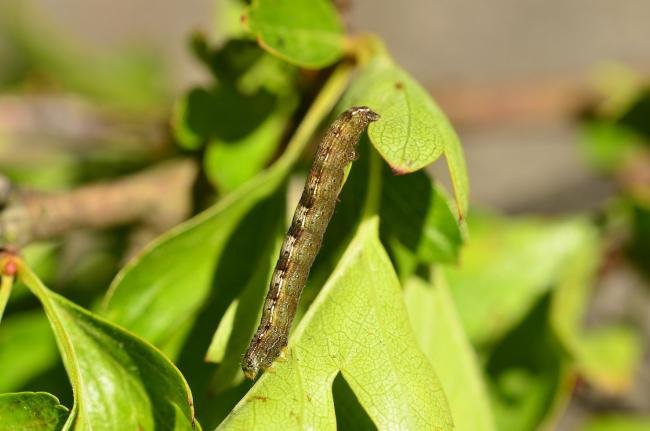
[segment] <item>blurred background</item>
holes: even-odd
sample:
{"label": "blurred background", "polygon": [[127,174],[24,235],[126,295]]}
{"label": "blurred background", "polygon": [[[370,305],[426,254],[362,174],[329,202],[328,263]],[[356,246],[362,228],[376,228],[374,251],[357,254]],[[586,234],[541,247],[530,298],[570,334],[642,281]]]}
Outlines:
{"label": "blurred background", "polygon": [[[627,109],[636,101],[650,72],[650,2],[644,0],[616,2],[609,0],[496,0],[488,2],[461,0],[346,0],[338,2],[345,11],[346,23],[353,32],[373,31],[382,37],[399,64],[414,75],[433,94],[460,134],[469,168],[472,204],[511,214],[532,213],[549,215],[582,212],[599,213],[614,200],[630,175],[642,186],[650,184],[649,164],[627,174],[605,169],[584,141],[600,137],[599,131],[585,126],[594,118]],[[43,188],[57,188],[115,173],[94,169],[71,170],[80,158],[95,168],[115,169],[105,157],[129,160],[120,169],[127,173],[165,154],[163,127],[143,128],[132,118],[165,118],[175,97],[210,78],[188,50],[190,34],[199,29],[216,41],[227,29],[230,9],[225,1],[110,0],[0,0],[0,89],[5,93],[0,100],[0,139],[4,128],[20,126],[29,132],[30,120],[41,119],[52,133],[39,136],[39,142],[0,148],[1,169],[20,175],[20,167],[38,167],[38,174],[25,175],[25,182]],[[603,275],[589,309],[589,321],[627,320],[641,326],[648,352],[650,334],[650,292],[644,279],[624,264]],[[646,352],[644,365],[631,392],[613,398],[581,388],[558,424],[560,430],[572,430],[595,411],[611,409],[650,414],[650,361]],[[121,152],[103,153],[101,145],[83,149],[88,136],[100,144],[107,139],[103,128],[112,122],[121,124],[118,132]],[[59,95],[37,101],[42,116],[21,115],[24,101],[10,98],[17,88],[28,94],[46,93]],[[635,125],[650,125],[650,109],[639,101]],[[85,100],[102,101],[102,109],[64,95],[83,94]],[[52,151],[61,135],[68,136],[66,151]],[[432,168],[443,182],[447,176],[443,166]],[[90,245],[69,252],[78,257]],[[147,147],[141,147],[142,137],[146,137]],[[640,263],[650,269],[650,259]]]}

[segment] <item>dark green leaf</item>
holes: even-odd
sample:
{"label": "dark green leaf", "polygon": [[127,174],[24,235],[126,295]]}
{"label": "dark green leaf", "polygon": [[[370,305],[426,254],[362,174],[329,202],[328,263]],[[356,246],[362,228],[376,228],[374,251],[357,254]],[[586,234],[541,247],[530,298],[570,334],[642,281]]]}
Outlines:
{"label": "dark green leaf", "polygon": [[[485,369],[497,429],[502,430],[532,431],[542,428],[542,424],[552,418],[556,406],[569,395],[571,378],[567,371],[562,350],[549,326],[548,318],[549,308],[548,294],[538,302],[520,325],[515,328],[496,346],[487,359]],[[547,424],[547,428],[552,429],[551,425]]]}
{"label": "dark green leaf", "polygon": [[435,186],[424,172],[418,172],[402,176],[396,176],[390,173],[389,169],[385,168],[384,172],[381,208],[380,213],[382,238],[394,248],[397,241],[401,247],[397,252],[403,251],[408,253],[414,257],[417,263],[455,262],[457,260],[462,237],[457,218],[451,209],[447,199],[440,187]]}

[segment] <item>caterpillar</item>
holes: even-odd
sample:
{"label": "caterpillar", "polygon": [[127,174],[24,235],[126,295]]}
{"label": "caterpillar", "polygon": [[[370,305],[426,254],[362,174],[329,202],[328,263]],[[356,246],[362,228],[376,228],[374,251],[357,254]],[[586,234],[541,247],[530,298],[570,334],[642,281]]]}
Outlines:
{"label": "caterpillar", "polygon": [[270,366],[287,344],[290,328],[313,262],[320,248],[325,231],[334,212],[336,201],[344,180],[346,166],[357,158],[356,147],[360,136],[370,123],[379,119],[379,115],[366,106],[350,108],[341,114],[328,129],[319,145],[305,184],[300,200],[294,213],[291,225],[284,239],[263,307],[261,321],[242,359],[242,369],[246,377],[254,379],[260,370],[264,370]]}

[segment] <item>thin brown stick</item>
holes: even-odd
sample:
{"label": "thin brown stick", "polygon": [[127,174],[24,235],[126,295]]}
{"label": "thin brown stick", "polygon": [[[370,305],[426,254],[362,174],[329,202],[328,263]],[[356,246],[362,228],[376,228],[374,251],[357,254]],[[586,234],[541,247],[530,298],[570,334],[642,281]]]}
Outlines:
{"label": "thin brown stick", "polygon": [[53,193],[19,192],[13,194],[6,206],[0,213],[0,245],[20,248],[31,242],[59,237],[73,230],[81,228],[101,229],[136,222],[140,222],[150,230],[161,232],[183,220],[189,213],[191,206],[191,188],[197,172],[195,164],[188,160],[176,160],[112,182],[100,183],[83,186],[73,190]]}

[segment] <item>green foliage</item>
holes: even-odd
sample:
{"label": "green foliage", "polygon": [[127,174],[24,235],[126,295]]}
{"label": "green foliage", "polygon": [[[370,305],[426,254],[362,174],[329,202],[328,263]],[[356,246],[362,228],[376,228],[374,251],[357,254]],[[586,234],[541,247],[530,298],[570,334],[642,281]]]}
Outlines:
{"label": "green foliage", "polygon": [[418,348],[415,338],[411,332],[398,281],[389,259],[378,238],[377,219],[370,219],[363,223],[334,271],[296,330],[285,356],[266,372],[218,428],[224,430],[273,429],[336,429],[331,389],[332,382],[339,372],[356,395],[360,404],[379,428],[384,429],[399,427],[409,429],[451,429],[452,420],[439,382],[430,364]]}
{"label": "green foliage", "polygon": [[409,75],[393,62],[380,44],[373,40],[366,42],[370,45],[371,57],[354,82],[344,100],[343,106],[364,105],[369,106],[381,115],[381,120],[369,125],[368,134],[374,146],[396,173],[403,174],[416,171],[436,160],[441,154],[445,155],[453,184],[457,202],[459,216],[465,215],[468,204],[468,182],[465,163],[458,138],[447,119],[426,91]]}
{"label": "green foliage", "polygon": [[109,322],[105,321],[47,289],[26,266],[19,269],[22,280],[40,300],[53,331],[73,389],[75,403],[65,425],[66,429],[73,426],[76,430],[91,429],[141,428],[150,429],[191,429],[194,422],[191,394],[181,374],[164,356],[142,340]]}
{"label": "green foliage", "polygon": [[[402,69],[374,36],[347,37],[333,3],[327,0],[230,0],[230,18],[243,11],[241,27],[216,47],[199,33],[191,39],[191,50],[210,75],[207,83],[189,90],[174,103],[170,120],[174,141],[182,151],[201,159],[206,180],[196,186],[197,213],[148,244],[118,272],[103,300],[84,290],[80,306],[61,295],[74,296],[67,285],[60,293],[47,288],[36,275],[53,277],[53,266],[74,273],[82,265],[81,257],[68,269],[51,246],[39,260],[18,260],[21,286],[15,285],[0,330],[0,400],[0,429],[175,429],[244,429],[340,429],[533,430],[552,425],[578,378],[612,395],[628,389],[641,354],[637,333],[621,324],[583,328],[583,318],[600,267],[605,237],[586,216],[557,219],[468,214],[468,180],[462,147],[449,121],[424,88]],[[367,105],[382,116],[364,134],[304,292],[287,350],[254,384],[244,379],[240,358],[257,326],[265,293],[296,196],[294,184],[301,184],[312,143],[336,114],[354,105]],[[42,40],[19,38],[34,70],[43,70],[64,88],[142,110],[160,100],[152,72],[127,59],[123,70],[107,60],[81,68],[74,50],[43,50]],[[642,115],[647,106],[642,96],[613,118],[590,118],[582,143],[597,166],[614,174],[645,149]],[[640,238],[648,237],[648,205],[632,193],[622,210]],[[444,155],[455,198],[422,169]],[[61,357],[68,379],[62,383],[51,378]],[[3,275],[0,309],[9,293],[10,277]],[[646,243],[630,243],[632,253],[643,259]],[[61,180],[61,168],[40,181]],[[123,71],[124,83],[108,79],[116,71]],[[0,273],[6,270],[5,252],[0,255]],[[93,269],[88,285],[101,277]]]}
{"label": "green foliage", "polygon": [[406,284],[404,295],[411,323],[420,347],[436,370],[441,381],[443,390],[447,397],[456,429],[469,430],[494,430],[495,426],[485,386],[474,350],[464,332],[448,290],[448,286],[439,270],[433,282],[414,277]]}
{"label": "green foliage", "polygon": [[330,0],[254,0],[251,5],[248,16],[248,25],[262,47],[291,63],[308,68],[322,68],[330,65],[338,60],[343,55],[344,41],[343,27],[337,12]]}

